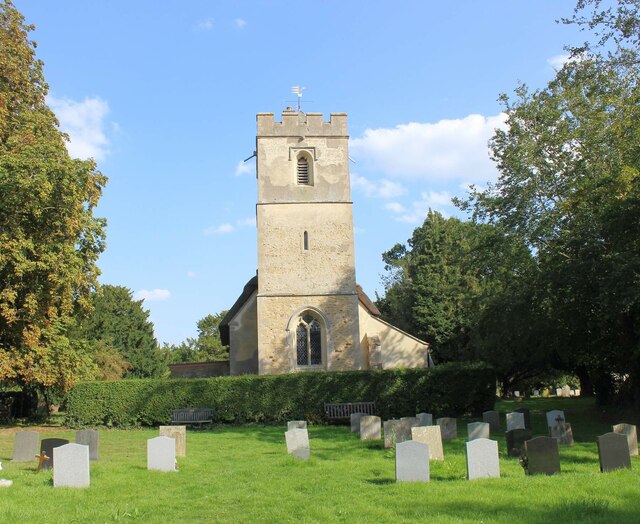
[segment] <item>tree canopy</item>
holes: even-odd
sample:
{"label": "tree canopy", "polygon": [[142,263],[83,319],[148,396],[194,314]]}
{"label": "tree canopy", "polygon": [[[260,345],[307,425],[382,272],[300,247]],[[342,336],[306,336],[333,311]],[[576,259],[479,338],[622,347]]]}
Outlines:
{"label": "tree canopy", "polygon": [[170,361],[173,363],[184,362],[200,362],[209,361],[228,360],[229,356],[229,350],[228,346],[223,346],[220,340],[219,329],[219,324],[228,312],[226,310],[216,314],[208,314],[197,322],[197,326],[198,334],[197,338],[190,338],[178,345],[171,345],[167,346]]}

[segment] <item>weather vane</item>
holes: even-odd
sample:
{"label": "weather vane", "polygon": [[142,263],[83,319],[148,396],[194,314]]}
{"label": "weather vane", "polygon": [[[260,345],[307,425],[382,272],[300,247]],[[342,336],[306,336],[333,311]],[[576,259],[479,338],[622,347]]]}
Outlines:
{"label": "weather vane", "polygon": [[293,86],[292,89],[292,93],[297,95],[297,111],[300,112],[301,110],[301,106],[302,90],[306,89],[305,87],[299,86]]}

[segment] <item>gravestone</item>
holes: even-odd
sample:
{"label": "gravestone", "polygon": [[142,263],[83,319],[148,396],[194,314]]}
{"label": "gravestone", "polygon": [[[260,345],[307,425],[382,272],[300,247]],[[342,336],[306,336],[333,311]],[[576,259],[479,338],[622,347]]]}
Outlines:
{"label": "gravestone", "polygon": [[571,394],[570,395],[571,388],[567,385],[566,385],[562,387],[561,396],[564,398],[570,398]]}
{"label": "gravestone", "polygon": [[360,426],[360,419],[367,414],[363,413],[353,413],[350,415],[350,419],[351,433],[355,433],[359,432]]}
{"label": "gravestone", "polygon": [[498,411],[491,410],[483,412],[483,421],[490,425],[490,432],[495,433],[500,431],[500,417]]}
{"label": "gravestone", "polygon": [[506,423],[507,431],[518,429],[526,429],[525,427],[524,414],[517,412],[506,413]]}
{"label": "gravestone", "polygon": [[396,444],[396,482],[429,482],[430,478],[429,449],[427,445],[420,442],[410,440]]}
{"label": "gravestone", "polygon": [[535,397],[539,397],[540,395],[540,390],[533,390],[533,396]]}
{"label": "gravestone", "polygon": [[471,480],[482,478],[500,477],[500,472],[498,452],[498,442],[484,438],[477,438],[466,443],[466,454],[468,479]]}
{"label": "gravestone", "polygon": [[99,448],[99,432],[96,430],[80,430],[76,432],[76,443],[89,446],[89,456],[90,460],[98,460]]}
{"label": "gravestone", "polygon": [[15,434],[14,438],[13,461],[18,462],[32,462],[36,454],[38,454],[40,450],[40,436],[39,432],[31,431],[19,431]]}
{"label": "gravestone", "polygon": [[418,426],[420,421],[415,417],[403,417],[399,420],[399,424],[397,428],[397,432],[396,443],[407,441],[412,439],[411,432],[412,428]]}
{"label": "gravestone", "polygon": [[176,446],[175,439],[167,436],[158,436],[147,440],[147,469],[161,471],[176,471]]}
{"label": "gravestone", "polygon": [[54,487],[65,487],[82,488],[89,487],[90,483],[90,450],[89,445],[74,443],[70,443],[65,445],[54,448],[53,451],[54,464],[53,471],[53,483]]}
{"label": "gravestone", "polygon": [[55,438],[48,438],[42,440],[40,444],[40,451],[45,453],[50,459],[42,462],[40,469],[52,469],[54,466],[54,460],[53,449],[64,445],[69,444],[69,440],[65,439]]}
{"label": "gravestone", "polygon": [[159,435],[175,439],[176,453],[176,457],[186,457],[186,426],[182,425],[182,426],[175,425],[177,426],[159,426]]}
{"label": "gravestone", "polygon": [[429,450],[429,456],[430,460],[434,460],[443,461],[444,459],[443,445],[440,426],[434,425],[436,426],[419,426],[412,428],[412,440],[426,444]]}
{"label": "gravestone", "polygon": [[551,437],[558,439],[559,444],[564,445],[573,445],[574,443],[572,432],[571,424],[567,423],[561,423],[550,428]]}
{"label": "gravestone", "polygon": [[631,463],[628,442],[626,435],[618,433],[611,432],[597,437],[597,443],[599,456],[600,468],[601,472],[606,472],[626,468],[631,468]]}
{"label": "gravestone", "polygon": [[638,456],[637,430],[635,425],[622,423],[613,426],[613,432],[625,435],[628,441],[630,456]]}
{"label": "gravestone", "polygon": [[513,411],[516,413],[522,413],[524,417],[524,428],[527,429],[532,429],[531,424],[531,417],[530,410],[527,408],[519,408]]}
{"label": "gravestone", "polygon": [[520,392],[516,390],[515,392],[514,390],[514,397],[518,398],[519,396],[520,398]]}
{"label": "gravestone", "polygon": [[378,440],[382,438],[381,431],[381,418],[377,416],[370,415],[366,415],[361,418],[360,423],[360,440]]}
{"label": "gravestone", "polygon": [[562,388],[556,388],[556,395],[557,397],[561,397],[562,395]]}
{"label": "gravestone", "polygon": [[525,452],[527,463],[526,471],[528,475],[542,474],[551,475],[556,473],[560,473],[560,464],[558,440],[554,438],[545,436],[539,436],[525,442]]}
{"label": "gravestone", "polygon": [[307,423],[306,421],[298,420],[287,421],[287,430],[296,429],[307,429]]}
{"label": "gravestone", "polygon": [[303,429],[295,428],[297,429],[288,430],[285,434],[287,449],[288,453],[294,456],[295,458],[303,460],[309,460],[310,456],[310,448],[307,428]]}
{"label": "gravestone", "polygon": [[469,441],[481,438],[488,439],[490,436],[490,425],[485,422],[475,422],[467,424],[468,436]]}
{"label": "gravestone", "polygon": [[428,413],[420,413],[416,415],[416,417],[418,421],[418,426],[429,426],[433,425],[433,418],[432,414]]}
{"label": "gravestone", "polygon": [[575,396],[579,397],[581,395],[581,391],[580,389],[576,389],[575,391],[574,389]]}
{"label": "gravestone", "polygon": [[436,420],[436,424],[441,427],[441,431],[443,440],[453,439],[457,438],[457,419],[449,417],[443,417]]}
{"label": "gravestone", "polygon": [[564,412],[561,410],[553,410],[546,413],[547,425],[549,428],[553,426],[566,422]]}
{"label": "gravestone", "polygon": [[507,452],[509,456],[520,456],[524,448],[524,442],[532,438],[532,431],[527,429],[514,429],[516,430],[506,431],[505,436],[507,447]]}
{"label": "gravestone", "polygon": [[392,419],[383,422],[384,444],[384,448],[394,448],[396,443],[400,441],[397,440],[397,434],[398,428],[400,421],[396,419]]}

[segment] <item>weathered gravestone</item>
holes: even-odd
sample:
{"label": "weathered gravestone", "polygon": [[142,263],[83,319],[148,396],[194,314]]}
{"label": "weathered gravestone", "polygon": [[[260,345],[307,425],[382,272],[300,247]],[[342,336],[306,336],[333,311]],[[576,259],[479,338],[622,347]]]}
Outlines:
{"label": "weathered gravestone", "polygon": [[53,451],[54,464],[53,471],[53,483],[54,487],[67,487],[82,488],[89,487],[90,483],[90,450],[88,445],[74,443],[70,443],[65,445],[54,448]]}
{"label": "weathered gravestone", "polygon": [[429,426],[433,425],[433,418],[432,414],[428,413],[420,413],[416,415],[416,417],[418,421],[418,426]]}
{"label": "weathered gravestone", "polygon": [[186,457],[186,426],[182,425],[182,426],[175,425],[177,426],[159,426],[159,435],[175,439],[176,456],[181,457]]}
{"label": "weathered gravestone", "polygon": [[288,453],[292,455],[297,459],[306,460],[310,459],[310,447],[307,429],[297,429],[288,430],[285,434],[287,449]]}
{"label": "weathered gravestone", "polygon": [[565,416],[563,410],[553,410],[546,413],[547,425],[549,428],[551,427],[565,422]]}
{"label": "weathered gravestone", "polygon": [[418,426],[420,421],[415,417],[402,417],[399,422],[397,429],[397,438],[396,443],[403,442],[412,439],[411,432],[412,428]]}
{"label": "weathered gravestone", "polygon": [[558,439],[559,444],[564,445],[573,445],[574,443],[572,432],[571,424],[567,423],[561,423],[550,428],[551,437]]}
{"label": "weathered gravestone", "polygon": [[406,441],[396,445],[396,481],[401,482],[429,482],[430,478],[429,449],[427,445],[416,441]]}
{"label": "weathered gravestone", "polygon": [[631,463],[628,442],[626,435],[612,432],[597,437],[597,443],[599,455],[600,468],[601,472],[606,472],[626,468],[631,468]]}
{"label": "weathered gravestone", "polygon": [[469,441],[481,438],[488,439],[490,436],[490,424],[483,422],[475,422],[467,424],[468,436]]}
{"label": "weathered gravestone", "polygon": [[498,411],[491,410],[483,412],[483,421],[490,425],[490,432],[495,433],[500,430],[500,417]]}
{"label": "weathered gravestone", "polygon": [[434,460],[443,461],[444,459],[443,445],[440,426],[419,426],[412,428],[412,440],[426,444],[428,447],[430,456],[430,460]]}
{"label": "weathered gravestone", "polygon": [[400,421],[396,419],[392,419],[383,422],[384,444],[384,448],[394,448],[396,443],[400,442],[397,438],[398,427],[400,423]]}
{"label": "weathered gravestone", "polygon": [[526,429],[525,427],[524,414],[516,412],[506,413],[506,423],[507,431],[518,429]]}
{"label": "weathered gravestone", "polygon": [[531,417],[530,410],[527,408],[519,408],[515,410],[514,409],[514,413],[522,413],[524,417],[524,428],[527,429],[532,429],[531,424]]}
{"label": "weathered gravestone", "polygon": [[627,438],[629,448],[630,456],[638,456],[638,450],[637,431],[636,426],[630,424],[622,423],[613,426],[613,432],[625,435]]}
{"label": "weathered gravestone", "polygon": [[306,421],[298,420],[294,420],[292,421],[288,421],[287,424],[287,430],[296,429],[307,429],[307,423]]}
{"label": "weathered gravestone", "polygon": [[174,438],[163,436],[158,436],[147,440],[147,469],[161,471],[176,471],[176,446]]}
{"label": "weathered gravestone", "polygon": [[76,443],[78,444],[85,445],[89,447],[89,456],[90,460],[98,460],[99,450],[99,432],[96,430],[80,430],[76,432]]}
{"label": "weathered gravestone", "polygon": [[377,416],[370,415],[366,415],[361,418],[360,423],[360,440],[378,440],[382,438],[381,429],[381,418]]}
{"label": "weathered gravestone", "polygon": [[40,451],[45,453],[50,459],[42,462],[40,469],[52,469],[54,466],[54,460],[53,449],[64,445],[69,444],[69,440],[65,439],[55,438],[48,438],[42,440],[40,444]]}
{"label": "weathered gravestone", "polygon": [[477,438],[466,443],[466,454],[468,479],[472,480],[480,478],[500,477],[500,472],[498,452],[498,442],[484,438]]}
{"label": "weathered gravestone", "polygon": [[441,427],[441,431],[443,440],[453,439],[457,438],[457,419],[449,417],[443,417],[436,420],[436,424]]}
{"label": "weathered gravestone", "polygon": [[15,434],[14,438],[13,461],[18,462],[32,462],[36,454],[38,454],[40,450],[40,435],[38,432],[30,431],[19,431]]}
{"label": "weathered gravestone", "polygon": [[539,436],[525,442],[526,468],[527,475],[543,474],[552,475],[560,472],[560,464],[558,440],[554,438],[545,436]]}
{"label": "weathered gravestone", "polygon": [[363,413],[353,413],[350,415],[350,419],[351,433],[355,433],[359,432],[360,426],[360,419],[367,414]]}
{"label": "weathered gravestone", "polygon": [[532,431],[527,429],[514,429],[516,430],[506,431],[505,436],[507,447],[507,451],[510,456],[520,456],[524,448],[524,442],[532,438]]}

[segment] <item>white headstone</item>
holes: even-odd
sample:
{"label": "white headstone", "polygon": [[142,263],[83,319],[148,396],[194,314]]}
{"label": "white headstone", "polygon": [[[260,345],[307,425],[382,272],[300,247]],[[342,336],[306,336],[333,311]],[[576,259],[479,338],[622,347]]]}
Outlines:
{"label": "white headstone", "polygon": [[466,451],[468,479],[472,480],[480,478],[499,477],[500,473],[498,450],[498,442],[484,438],[480,438],[466,443]]}
{"label": "white headstone", "polygon": [[489,423],[483,422],[475,422],[467,424],[468,434],[468,439],[469,441],[481,438],[488,439],[490,436],[490,427]]}
{"label": "white headstone", "polygon": [[360,418],[360,436],[361,440],[378,440],[382,438],[382,429],[381,418],[377,416],[370,415],[366,415]]}
{"label": "white headstone", "polygon": [[430,478],[429,449],[427,445],[413,440],[396,444],[396,481],[401,482],[429,482]]}
{"label": "white headstone", "polygon": [[40,453],[40,436],[39,432],[29,431],[18,431],[14,437],[13,462],[32,462],[36,455]]}
{"label": "white headstone", "polygon": [[163,436],[158,436],[147,440],[147,470],[170,471],[176,471],[176,446],[174,438]]}
{"label": "white headstone", "polygon": [[412,428],[412,440],[428,445],[430,456],[430,460],[434,460],[443,461],[444,459],[443,445],[440,426],[420,426]]}
{"label": "white headstone", "polygon": [[65,487],[82,488],[89,487],[90,483],[90,467],[89,446],[75,443],[70,443],[53,449],[54,460],[53,475],[53,483],[54,487]]}
{"label": "white headstone", "polygon": [[556,388],[556,395],[557,397],[561,397],[562,395],[562,388]]}
{"label": "white headstone", "polygon": [[546,413],[547,424],[548,428],[565,422],[565,416],[563,410],[553,410]]}
{"label": "white headstone", "polygon": [[172,438],[175,440],[176,452],[176,457],[186,457],[186,426],[182,425],[171,425],[167,426],[159,426],[159,435]]}
{"label": "white headstone", "polygon": [[506,418],[507,432],[515,429],[526,429],[525,424],[525,418],[523,413],[517,412],[506,413]]}
{"label": "white headstone", "polygon": [[514,395],[516,398],[520,397],[520,392],[518,391],[514,391]]}
{"label": "white headstone", "polygon": [[433,415],[429,413],[420,413],[415,416],[418,420],[418,426],[432,426],[433,424]]}
{"label": "white headstone", "polygon": [[287,449],[288,453],[299,459],[306,460],[310,459],[310,447],[307,429],[303,429],[295,428],[297,429],[288,430],[285,434]]}
{"label": "white headstone", "polygon": [[443,417],[436,420],[436,424],[441,427],[441,432],[443,440],[453,439],[457,438],[457,419],[449,417]]}
{"label": "white headstone", "polygon": [[538,397],[540,396],[540,390],[533,390],[533,396]]}
{"label": "white headstone", "polygon": [[89,446],[89,452],[90,460],[98,460],[99,444],[99,432],[96,430],[80,430],[76,432],[76,443]]}
{"label": "white headstone", "polygon": [[302,420],[293,420],[287,422],[287,430],[296,429],[307,429],[307,422]]}

